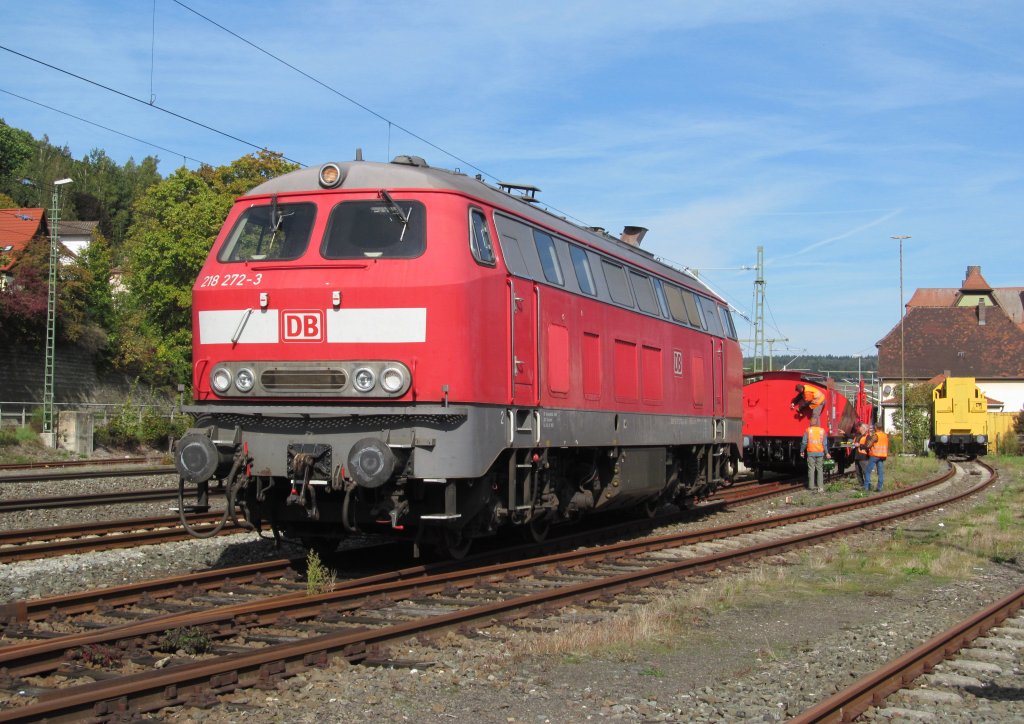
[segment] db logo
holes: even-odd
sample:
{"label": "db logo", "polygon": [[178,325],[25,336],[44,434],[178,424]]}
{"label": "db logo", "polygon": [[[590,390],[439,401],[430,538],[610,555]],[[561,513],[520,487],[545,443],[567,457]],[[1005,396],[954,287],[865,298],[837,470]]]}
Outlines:
{"label": "db logo", "polygon": [[292,341],[317,342],[324,341],[324,312],[319,310],[305,310],[301,311],[287,311],[283,313],[281,341]]}
{"label": "db logo", "polygon": [[673,350],[673,371],[675,376],[682,376],[684,372],[683,367],[683,353],[678,350]]}

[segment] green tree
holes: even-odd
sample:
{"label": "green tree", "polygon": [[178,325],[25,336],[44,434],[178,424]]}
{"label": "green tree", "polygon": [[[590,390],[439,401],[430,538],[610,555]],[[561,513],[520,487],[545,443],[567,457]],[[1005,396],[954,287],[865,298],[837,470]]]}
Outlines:
{"label": "green tree", "polygon": [[22,166],[31,156],[35,147],[35,140],[28,132],[9,126],[0,118],[0,183],[6,183],[16,179],[19,170]]}
{"label": "green tree", "polygon": [[[894,434],[891,445],[896,453],[924,454],[925,442],[930,437],[932,393],[933,386],[926,383],[908,384],[896,385],[892,396],[902,404],[893,413]],[[902,410],[903,390],[906,389],[906,422],[904,423]]]}
{"label": "green tree", "polygon": [[58,289],[61,337],[93,355],[107,349],[111,331],[115,325],[110,279],[112,266],[110,248],[105,238],[97,229],[93,233],[90,243],[78,258],[62,266],[60,283]]}

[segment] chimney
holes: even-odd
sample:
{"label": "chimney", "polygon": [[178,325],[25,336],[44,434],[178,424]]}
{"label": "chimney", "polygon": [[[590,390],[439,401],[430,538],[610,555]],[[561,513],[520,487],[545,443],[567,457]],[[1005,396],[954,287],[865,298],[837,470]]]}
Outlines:
{"label": "chimney", "polygon": [[647,228],[639,226],[625,226],[620,236],[620,240],[628,244],[639,247],[641,242],[648,230]]}
{"label": "chimney", "polygon": [[985,310],[986,306],[983,299],[979,299],[978,306],[978,322],[979,326],[986,326],[986,315]]}

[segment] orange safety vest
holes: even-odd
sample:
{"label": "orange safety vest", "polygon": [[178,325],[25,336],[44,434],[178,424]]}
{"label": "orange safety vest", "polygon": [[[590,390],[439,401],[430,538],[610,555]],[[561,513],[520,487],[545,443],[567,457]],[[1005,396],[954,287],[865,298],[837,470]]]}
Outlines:
{"label": "orange safety vest", "polygon": [[883,459],[887,458],[888,448],[888,437],[886,433],[880,430],[875,432],[876,438],[875,442],[869,450],[869,456]]}
{"label": "orange safety vest", "polygon": [[822,405],[825,401],[825,397],[819,389],[807,385],[804,389],[803,394],[804,400],[810,403],[810,407],[814,409]]}
{"label": "orange safety vest", "polygon": [[812,426],[807,428],[807,437],[806,452],[824,452],[824,444],[825,430],[820,427]]}

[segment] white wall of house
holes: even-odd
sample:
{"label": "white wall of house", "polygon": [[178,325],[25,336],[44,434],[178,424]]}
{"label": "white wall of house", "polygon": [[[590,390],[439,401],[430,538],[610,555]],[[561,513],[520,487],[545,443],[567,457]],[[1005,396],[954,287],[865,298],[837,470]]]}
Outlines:
{"label": "white wall of house", "polygon": [[1024,380],[987,380],[977,379],[976,383],[983,393],[988,397],[998,400],[1003,403],[1002,409],[996,410],[990,406],[989,409],[993,411],[1010,412],[1018,412],[1024,409]]}

